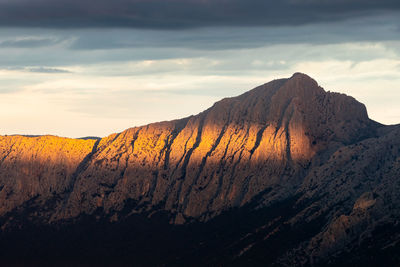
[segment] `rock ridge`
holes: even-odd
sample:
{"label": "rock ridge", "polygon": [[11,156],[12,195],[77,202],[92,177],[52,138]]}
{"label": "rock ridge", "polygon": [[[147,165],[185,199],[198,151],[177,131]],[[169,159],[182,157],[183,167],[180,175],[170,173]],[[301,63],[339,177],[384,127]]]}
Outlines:
{"label": "rock ridge", "polygon": [[[82,264],[82,259],[90,259],[90,267],[96,263],[106,266],[125,265],[154,266],[397,266],[400,261],[400,196],[400,125],[385,126],[369,119],[365,106],[354,99],[343,94],[327,92],[306,74],[296,73],[291,78],[274,80],[236,97],[222,99],[206,110],[194,116],[136,127],[101,138],[70,139],[51,136],[0,136],[0,256],[6,266],[8,258],[15,267],[15,258],[34,259],[34,264],[45,259],[57,258],[50,265],[62,261]],[[31,265],[29,260],[18,265]]]}
{"label": "rock ridge", "polygon": [[[226,98],[216,103],[212,107],[197,115],[174,121],[162,122],[134,128],[97,140],[79,140],[85,148],[73,159],[74,165],[63,165],[71,175],[44,175],[67,194],[62,195],[64,204],[58,204],[54,211],[59,219],[75,217],[83,213],[91,214],[100,208],[107,213],[118,213],[131,198],[137,202],[136,212],[159,207],[176,215],[175,223],[183,223],[194,218],[209,218],[229,208],[242,206],[262,191],[274,187],[273,193],[283,198],[296,187],[309,166],[315,163],[317,155],[345,144],[350,144],[361,138],[373,135],[377,125],[368,118],[365,106],[351,97],[341,94],[325,92],[314,80],[305,74],[295,73],[291,78],[275,80],[236,97]],[[2,214],[26,201],[27,197],[19,197],[17,192],[5,193],[10,187],[6,182],[7,168],[18,164],[4,151],[15,151],[16,155],[27,152],[26,159],[32,173],[36,168],[33,158],[40,155],[40,151],[33,155],[22,148],[17,151],[6,137],[2,137],[2,172],[1,176],[3,201]],[[64,159],[70,151],[64,149],[68,144],[63,144],[59,151]],[[43,179],[44,173],[37,173],[37,180]],[[10,201],[10,194],[21,201]],[[67,158],[57,165],[66,164]],[[43,197],[40,189],[37,194]],[[71,140],[73,144],[79,141]]]}

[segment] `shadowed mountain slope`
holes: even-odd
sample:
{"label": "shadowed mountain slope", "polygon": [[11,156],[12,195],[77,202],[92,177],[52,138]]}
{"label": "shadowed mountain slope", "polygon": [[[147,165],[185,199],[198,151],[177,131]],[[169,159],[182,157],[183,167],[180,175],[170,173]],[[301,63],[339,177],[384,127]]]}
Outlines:
{"label": "shadowed mountain slope", "polygon": [[[304,265],[337,263],[345,257],[341,264],[360,263],[363,253],[368,253],[368,243],[378,239],[379,252],[398,248],[399,235],[386,236],[396,230],[381,231],[379,227],[387,225],[397,230],[399,214],[400,129],[395,126],[383,126],[369,119],[365,106],[351,97],[342,94],[325,92],[312,78],[297,72],[291,78],[272,81],[237,97],[223,99],[202,113],[187,118],[137,127],[100,139],[78,140],[54,137],[28,137],[16,136],[0,137],[0,224],[7,238],[12,240],[15,227],[25,229],[43,227],[55,230],[56,239],[61,238],[60,231],[70,230],[69,243],[79,230],[88,227],[88,246],[97,241],[115,248],[125,243],[126,252],[133,246],[138,254],[133,253],[140,264],[193,264],[238,265],[253,264]],[[123,241],[96,235],[103,231],[127,236]],[[146,257],[146,244],[160,251],[150,263]],[[97,257],[105,247],[88,249]],[[160,235],[146,239],[142,234],[153,231]],[[138,229],[134,236],[128,234],[129,225]],[[375,259],[387,259],[383,252],[375,255]],[[175,232],[173,236],[161,237],[166,231]],[[45,236],[39,246],[49,249],[44,244],[48,241]],[[160,248],[166,244],[171,247],[169,252]],[[119,255],[121,262],[127,260],[127,255]]]}

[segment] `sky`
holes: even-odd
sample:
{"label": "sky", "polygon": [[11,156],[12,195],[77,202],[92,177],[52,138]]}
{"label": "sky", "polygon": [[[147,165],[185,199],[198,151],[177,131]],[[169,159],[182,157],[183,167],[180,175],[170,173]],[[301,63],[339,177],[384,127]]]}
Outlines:
{"label": "sky", "polygon": [[396,0],[206,0],[79,0],[0,0],[0,135],[27,134],[35,135],[50,134],[69,137],[104,136],[135,126],[197,114],[222,98],[235,96],[274,79],[290,77],[294,72],[303,72],[314,78],[324,89],[349,94],[366,105],[370,118],[385,124],[400,124],[400,2]]}

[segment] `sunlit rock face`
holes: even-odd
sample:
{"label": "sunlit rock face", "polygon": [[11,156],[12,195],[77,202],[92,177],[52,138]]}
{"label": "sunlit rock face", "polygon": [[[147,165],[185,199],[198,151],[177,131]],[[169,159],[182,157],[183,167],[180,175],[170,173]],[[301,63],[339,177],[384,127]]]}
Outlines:
{"label": "sunlit rock face", "polygon": [[325,92],[314,80],[303,74],[296,74],[289,79],[276,80],[256,88],[238,97],[224,99],[216,103],[209,109],[195,116],[175,121],[158,123],[126,130],[120,134],[103,139],[87,167],[79,175],[63,216],[77,216],[80,212],[90,213],[102,206],[107,213],[123,209],[126,199],[133,199],[137,201],[139,209],[150,209],[155,206],[168,210],[177,215],[175,223],[181,223],[192,217],[208,218],[228,208],[245,204],[258,194],[271,187],[282,192],[275,197],[282,198],[291,192],[297,183],[301,183],[301,175],[310,165],[314,156],[328,148],[349,143],[371,131],[373,124],[368,118],[365,107],[352,98],[345,95]]}
{"label": "sunlit rock face", "polygon": [[349,96],[325,91],[307,75],[296,73],[291,78],[272,81],[237,97],[223,99],[200,114],[182,119],[137,127],[100,139],[79,140],[47,136],[38,137],[0,136],[0,258],[7,258],[12,264],[22,251],[27,255],[25,265],[41,263],[44,258],[64,264],[70,260],[73,266],[88,258],[91,267],[96,261],[107,266],[131,266],[133,262],[139,266],[366,266],[397,266],[400,261],[400,125],[384,126],[369,119],[364,105]]}
{"label": "sunlit rock face", "polygon": [[174,121],[156,123],[145,126],[132,128],[118,134],[114,134],[100,140],[76,140],[53,137],[1,137],[0,152],[2,157],[0,177],[1,193],[0,210],[2,214],[35,197],[42,199],[58,196],[50,217],[55,220],[75,217],[83,213],[90,214],[99,209],[118,218],[118,212],[124,208],[127,201],[133,201],[137,204],[132,210],[136,212],[155,209],[165,210],[174,214],[174,223],[184,223],[193,218],[206,220],[232,207],[239,207],[249,202],[257,195],[268,189],[270,194],[265,201],[272,202],[284,198],[293,193],[302,181],[308,169],[321,162],[321,157],[340,146],[351,143],[363,137],[373,134],[376,124],[369,120],[365,107],[351,97],[341,94],[325,92],[312,78],[297,72],[291,78],[272,81],[237,97],[223,99],[198,115]]}
{"label": "sunlit rock face", "polygon": [[43,199],[49,198],[69,190],[74,183],[75,173],[78,167],[87,155],[91,153],[96,141],[94,140],[81,140],[55,137],[53,136],[29,137],[19,136],[9,136],[7,137],[0,137],[0,216],[12,210],[30,199],[39,197]]}

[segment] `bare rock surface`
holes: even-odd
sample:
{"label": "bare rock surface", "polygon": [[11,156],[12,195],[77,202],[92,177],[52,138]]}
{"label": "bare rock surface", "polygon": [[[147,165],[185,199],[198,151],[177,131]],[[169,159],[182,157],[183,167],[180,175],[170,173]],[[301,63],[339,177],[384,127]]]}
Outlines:
{"label": "bare rock surface", "polygon": [[96,140],[83,140],[63,138],[52,136],[29,137],[21,136],[2,136],[0,142],[0,216],[14,209],[29,200],[36,197],[47,198],[51,197],[55,194],[60,194],[67,190],[69,190],[74,183],[75,173],[79,166],[92,151],[95,146]]}
{"label": "bare rock surface", "polygon": [[[179,225],[193,225],[192,234],[206,226],[212,229],[231,216],[245,223],[242,230],[231,233],[219,228],[221,235],[217,256],[190,241],[192,251],[204,251],[208,256],[203,264],[254,264],[263,263],[293,266],[302,265],[336,264],[341,255],[356,252],[378,235],[380,249],[397,247],[400,236],[395,234],[388,239],[384,231],[375,234],[384,224],[396,228],[399,223],[400,211],[400,128],[396,126],[383,126],[369,119],[365,106],[348,95],[327,92],[306,74],[296,73],[291,78],[275,80],[236,97],[226,98],[199,114],[182,119],[134,127],[98,140],[93,139],[77,140],[50,136],[36,137],[10,136],[0,138],[0,225],[4,231],[16,224],[15,214],[26,214],[22,217],[41,225],[57,225],[67,221],[74,222],[86,217],[115,224],[122,223],[128,218],[141,214],[149,219],[160,212],[168,214],[168,223],[181,229]],[[222,247],[229,238],[233,238],[228,248]],[[199,235],[198,244],[209,242]],[[276,252],[267,251],[275,246]]]}
{"label": "bare rock surface", "polygon": [[241,206],[270,186],[279,184],[285,193],[290,192],[292,186],[298,183],[298,174],[308,166],[315,155],[334,143],[339,145],[352,142],[363,132],[368,131],[372,124],[367,115],[365,107],[353,99],[344,95],[327,93],[312,79],[302,74],[295,74],[292,78],[273,81],[238,97],[224,99],[199,115],[175,121],[158,123],[129,129],[117,135],[102,140],[86,169],[79,173],[74,189],[69,199],[65,216],[76,216],[82,212],[89,213],[102,206],[106,212],[123,209],[126,199],[133,199],[138,202],[138,206],[145,209],[158,206],[177,214],[177,223],[183,223],[185,219],[211,216],[231,207]]}

